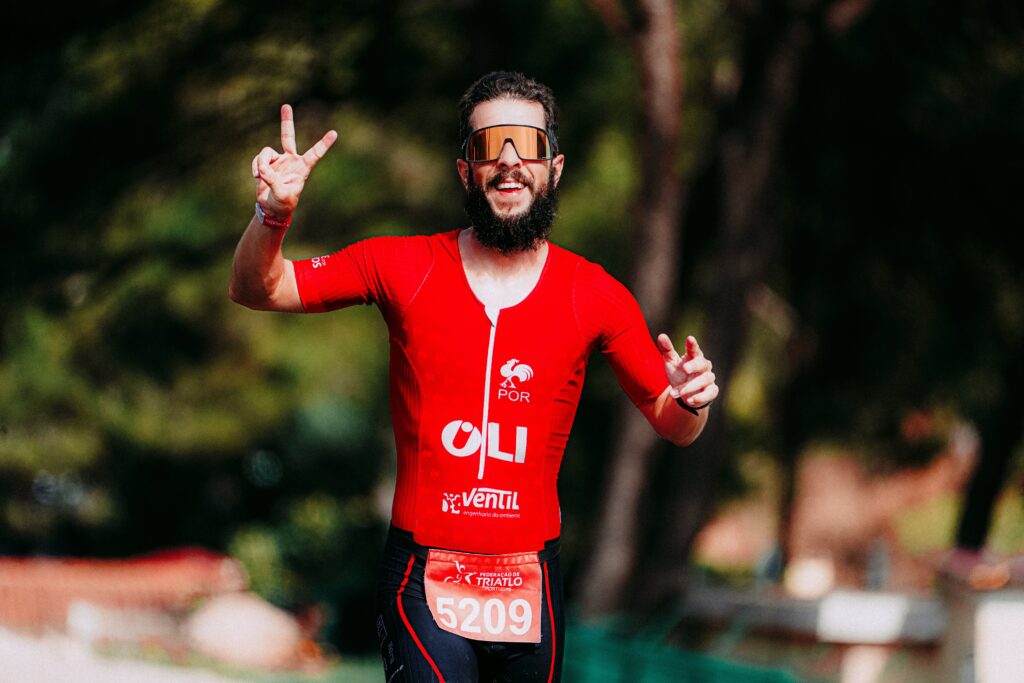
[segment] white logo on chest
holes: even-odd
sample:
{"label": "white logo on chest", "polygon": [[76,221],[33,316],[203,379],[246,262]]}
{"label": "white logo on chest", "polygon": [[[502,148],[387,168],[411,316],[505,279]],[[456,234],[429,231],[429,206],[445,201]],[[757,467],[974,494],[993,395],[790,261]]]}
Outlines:
{"label": "white logo on chest", "polygon": [[[447,452],[456,457],[466,457],[480,451],[483,436],[479,428],[467,421],[459,420],[453,420],[442,429],[441,440]],[[502,429],[500,424],[493,422],[489,422],[487,436],[487,456],[508,462],[525,463],[528,432],[527,427],[521,426],[515,427],[515,444],[513,453],[501,451],[500,440]],[[465,435],[461,446],[457,445],[456,441],[460,433]]]}
{"label": "white logo on chest", "polygon": [[498,399],[507,399],[513,402],[530,402],[530,393],[517,388],[515,381],[522,383],[531,379],[535,375],[532,367],[524,363],[520,363],[518,359],[513,358],[506,362],[499,370],[500,374],[505,378],[497,392]]}

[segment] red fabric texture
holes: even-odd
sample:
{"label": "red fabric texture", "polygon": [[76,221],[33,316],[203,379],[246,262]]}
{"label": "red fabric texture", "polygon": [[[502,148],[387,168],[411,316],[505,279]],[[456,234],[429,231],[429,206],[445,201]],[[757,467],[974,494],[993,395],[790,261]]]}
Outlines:
{"label": "red fabric texture", "polygon": [[328,256],[294,262],[299,292],[306,312],[322,312],[357,304],[377,304],[389,328],[391,409],[398,456],[398,475],[391,523],[412,532],[418,544],[478,553],[509,553],[542,549],[545,540],[559,536],[558,471],[580,395],[588,356],[598,348],[611,364],[622,387],[638,407],[652,403],[667,386],[663,362],[634,297],[600,267],[552,243],[538,285],[520,304],[499,310],[494,325],[471,290],[462,265],[456,231],[427,236],[373,238],[359,242]]}

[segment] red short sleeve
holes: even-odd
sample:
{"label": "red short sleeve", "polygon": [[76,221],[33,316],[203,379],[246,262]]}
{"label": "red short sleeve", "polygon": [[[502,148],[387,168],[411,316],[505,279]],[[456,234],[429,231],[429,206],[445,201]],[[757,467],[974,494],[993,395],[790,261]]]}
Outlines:
{"label": "red short sleeve", "polygon": [[612,367],[621,386],[636,406],[640,407],[651,403],[659,397],[668,385],[661,355],[651,335],[639,306],[632,294],[619,282],[598,265],[583,260],[579,266],[574,286],[574,306],[578,322],[585,338],[594,338],[597,345]]}
{"label": "red short sleeve", "polygon": [[300,298],[306,312],[324,312],[358,304],[375,303],[382,307],[409,305],[428,273],[434,260],[429,243],[423,236],[411,237],[380,237],[360,241],[332,254],[294,262],[296,282]]}

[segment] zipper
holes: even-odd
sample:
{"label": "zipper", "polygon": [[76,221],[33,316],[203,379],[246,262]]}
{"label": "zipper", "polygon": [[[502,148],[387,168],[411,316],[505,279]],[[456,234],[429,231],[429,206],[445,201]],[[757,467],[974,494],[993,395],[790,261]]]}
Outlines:
{"label": "zipper", "polygon": [[478,479],[483,481],[488,447],[490,386],[493,363],[493,355],[498,317],[500,309],[492,307],[485,307],[485,311],[491,324],[489,337],[484,388],[483,413],[481,430],[480,459],[478,473]]}

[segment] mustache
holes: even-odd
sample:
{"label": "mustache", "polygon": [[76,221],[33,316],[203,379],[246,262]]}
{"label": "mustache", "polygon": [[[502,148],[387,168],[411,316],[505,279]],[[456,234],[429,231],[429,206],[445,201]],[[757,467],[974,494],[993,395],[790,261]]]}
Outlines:
{"label": "mustache", "polygon": [[523,172],[517,169],[514,169],[505,173],[497,175],[486,183],[489,189],[495,189],[502,183],[508,181],[513,181],[521,184],[533,190],[533,183],[531,179],[526,176]]}

